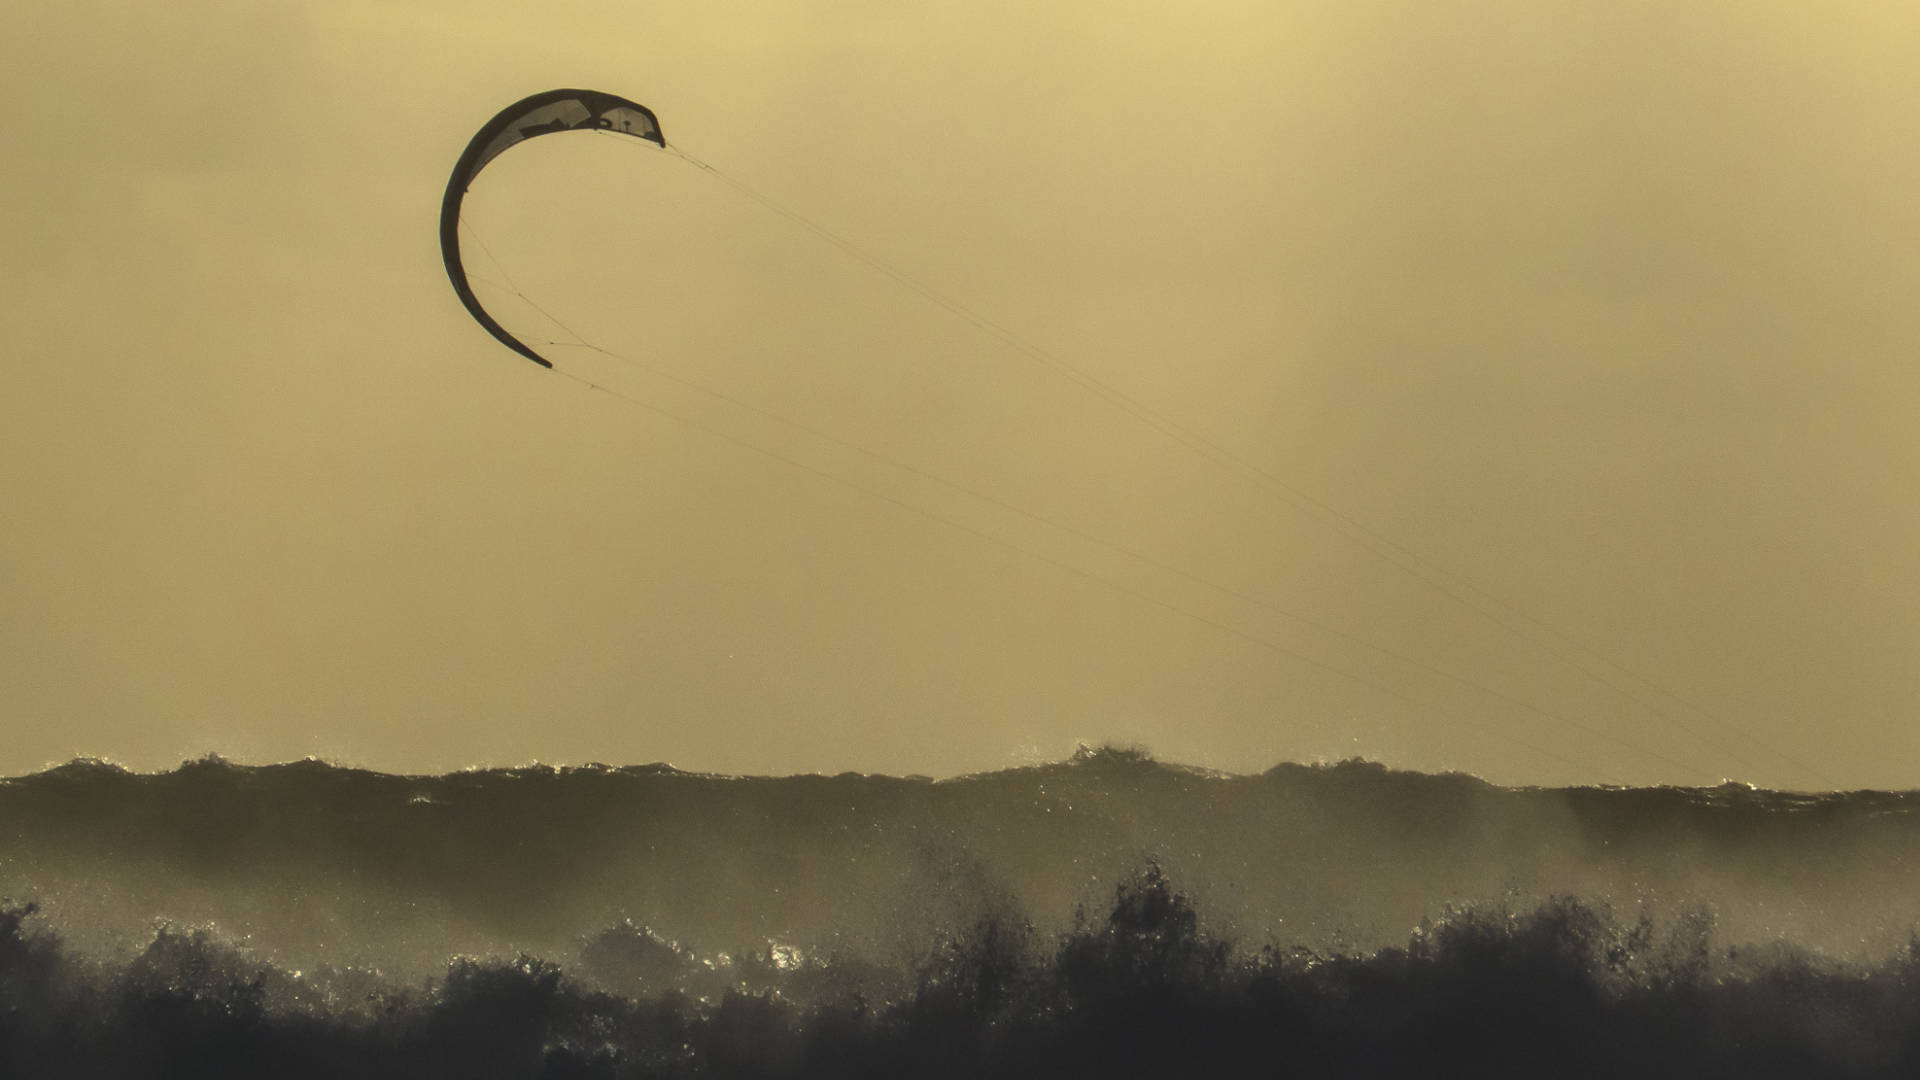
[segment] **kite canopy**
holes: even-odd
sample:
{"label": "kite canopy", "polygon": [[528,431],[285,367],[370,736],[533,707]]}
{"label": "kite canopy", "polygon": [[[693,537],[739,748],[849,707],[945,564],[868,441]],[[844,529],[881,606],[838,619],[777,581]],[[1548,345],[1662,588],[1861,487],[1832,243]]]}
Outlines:
{"label": "kite canopy", "polygon": [[493,159],[520,142],[543,135],[572,130],[607,131],[635,136],[665,146],[656,116],[648,108],[615,95],[590,90],[558,89],[532,95],[500,111],[473,136],[454,168],[443,199],[440,220],[440,240],[446,270],[457,295],[472,317],[500,342],[534,362],[550,369],[553,365],[498,324],[483,308],[470,287],[461,256],[458,232],[462,200],[475,176]]}

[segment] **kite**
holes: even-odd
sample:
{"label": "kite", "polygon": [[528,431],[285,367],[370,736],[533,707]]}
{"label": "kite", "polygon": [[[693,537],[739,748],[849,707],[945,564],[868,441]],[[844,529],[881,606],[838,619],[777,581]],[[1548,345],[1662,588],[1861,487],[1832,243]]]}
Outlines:
{"label": "kite", "polygon": [[649,108],[615,95],[592,90],[558,89],[532,95],[500,111],[473,136],[453,169],[443,200],[440,219],[440,241],[445,268],[456,293],[470,315],[500,343],[545,368],[553,364],[503,328],[482,306],[472,290],[462,261],[458,232],[462,200],[476,175],[492,160],[515,145],[538,136],[567,131],[606,131],[641,138],[665,147],[658,120]]}

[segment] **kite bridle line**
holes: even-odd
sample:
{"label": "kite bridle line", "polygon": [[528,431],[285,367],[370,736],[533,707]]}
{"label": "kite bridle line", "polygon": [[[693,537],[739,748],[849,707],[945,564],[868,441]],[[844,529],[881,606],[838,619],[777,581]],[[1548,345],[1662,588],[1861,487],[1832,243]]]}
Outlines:
{"label": "kite bridle line", "polygon": [[546,340],[540,344],[551,346],[574,347],[591,347],[581,335],[530,296],[518,285],[475,227],[464,217],[464,210],[458,222],[477,243],[489,261],[499,272],[502,281],[497,282],[468,273],[471,280],[484,282],[511,294],[575,340],[571,341]]}

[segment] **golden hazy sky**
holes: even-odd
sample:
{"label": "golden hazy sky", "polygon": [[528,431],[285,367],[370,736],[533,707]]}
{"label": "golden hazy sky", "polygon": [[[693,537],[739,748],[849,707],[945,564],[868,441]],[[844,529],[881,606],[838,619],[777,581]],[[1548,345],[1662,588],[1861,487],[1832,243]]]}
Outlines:
{"label": "golden hazy sky", "polygon": [[[962,772],[1066,755],[1077,741],[1138,741],[1163,758],[1235,770],[1350,755],[1519,783],[1749,780],[1778,786],[1920,786],[1920,6],[1893,3],[1219,2],[500,3],[217,0],[88,6],[27,0],[0,47],[8,117],[0,173],[0,302],[9,372],[0,400],[0,774],[87,754],[154,769],[212,750],[245,762],[319,756],[398,771],[503,763],[666,760],[696,770]],[[560,336],[517,290],[603,351],[550,347],[568,380],[514,357],[466,318],[440,269],[435,216],[449,169],[471,133],[507,102],[556,85],[600,88],[653,106],[669,140],[716,170],[617,136],[565,135],[524,144],[492,164],[468,198],[469,264],[500,320],[534,341]]]}

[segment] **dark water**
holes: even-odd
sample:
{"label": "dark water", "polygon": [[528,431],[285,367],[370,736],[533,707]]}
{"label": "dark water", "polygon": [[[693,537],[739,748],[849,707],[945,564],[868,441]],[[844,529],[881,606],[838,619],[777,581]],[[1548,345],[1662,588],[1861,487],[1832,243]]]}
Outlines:
{"label": "dark water", "polygon": [[480,771],[406,778],[306,762],[254,768],[207,760],[154,776],[83,761],[0,785],[0,1076],[1319,1076],[1542,1075],[1875,1076],[1920,1074],[1920,887],[1911,793],[1805,795],[1746,789],[1512,789],[1355,763],[1224,777],[1109,749],[1051,765],[939,782],[871,776],[725,778],[647,767]]}

